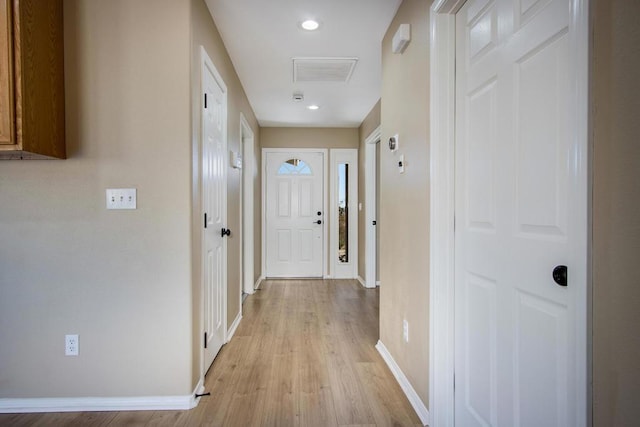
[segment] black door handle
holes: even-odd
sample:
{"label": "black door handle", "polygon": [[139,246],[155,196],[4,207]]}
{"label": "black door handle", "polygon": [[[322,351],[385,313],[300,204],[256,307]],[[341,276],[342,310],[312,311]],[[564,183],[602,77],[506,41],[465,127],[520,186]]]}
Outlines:
{"label": "black door handle", "polygon": [[377,225],[377,221],[375,220],[373,220],[372,223],[373,226]]}
{"label": "black door handle", "polygon": [[561,265],[557,265],[554,269],[552,273],[553,281],[560,286],[566,287],[567,285],[567,266]]}
{"label": "black door handle", "polygon": [[230,229],[222,228],[221,231],[221,237],[230,236],[231,232],[231,230]]}
{"label": "black door handle", "polygon": [[319,225],[323,223],[322,222],[321,220],[318,220],[314,222],[314,223]]}

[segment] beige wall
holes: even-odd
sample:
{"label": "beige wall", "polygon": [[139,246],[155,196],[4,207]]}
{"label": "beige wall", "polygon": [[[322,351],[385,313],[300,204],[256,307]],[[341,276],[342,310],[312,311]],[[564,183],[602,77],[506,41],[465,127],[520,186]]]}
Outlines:
{"label": "beige wall", "polygon": [[[199,152],[201,128],[201,96],[200,92],[201,60],[200,48],[203,46],[226,85],[228,93],[227,133],[228,137],[228,151],[240,152],[240,113],[244,114],[254,134],[255,140],[254,146],[257,164],[260,164],[259,127],[241,84],[204,0],[191,0],[192,40],[192,105],[193,115],[192,130],[194,159]],[[227,227],[233,231],[227,242],[228,261],[227,266],[227,327],[230,327],[240,312],[240,300],[242,292],[241,273],[241,255],[240,229],[241,223],[240,200],[241,170],[230,168],[230,163],[227,163]],[[200,325],[201,289],[201,242],[202,220],[201,205],[195,204],[193,211],[193,264],[194,270],[193,291],[193,311],[195,324]],[[194,364],[193,379],[197,380],[200,374],[199,363],[200,350],[202,342],[201,328],[194,328],[193,344]],[[254,214],[254,253],[259,260],[261,248],[260,232],[261,228],[260,211]],[[198,202],[200,191],[200,168],[193,168],[193,199]],[[254,183],[257,196],[254,208],[260,209],[260,170],[254,170]],[[260,276],[261,262],[254,270],[256,280]]]}
{"label": "beige wall", "polygon": [[261,129],[261,148],[358,148],[358,128],[294,128],[269,127]]}
{"label": "beige wall", "polygon": [[[113,0],[108,2],[69,0],[64,2],[67,161],[3,161],[0,166],[0,342],[15,343],[0,346],[0,397],[42,397],[190,395],[199,378],[202,341],[200,318],[200,223],[198,164],[198,157],[199,115],[200,44],[204,45],[229,89],[228,149],[239,152],[239,115],[243,112],[255,134],[257,162],[259,164],[259,127],[203,0]],[[229,327],[240,311],[240,247],[237,237],[229,238]],[[137,187],[138,207],[135,211],[106,211],[105,188]],[[240,227],[238,171],[228,168],[228,227],[235,231]],[[80,357],[64,357],[64,334],[79,333]],[[260,259],[260,215],[256,214],[256,258]],[[260,175],[254,171],[259,201]]]}
{"label": "beige wall", "polygon": [[365,176],[366,148],[365,139],[380,125],[381,105],[379,100],[369,113],[362,123],[359,129],[359,141],[358,164],[359,164],[358,191],[359,200],[362,206],[358,213],[358,269],[359,275],[362,279],[366,278],[365,264],[366,254],[365,242],[366,224],[366,202],[365,204],[366,193]]}
{"label": "beige wall", "polygon": [[[382,60],[383,74],[381,120],[382,126],[382,144],[380,152],[380,282],[380,338],[409,380],[424,403],[428,405],[429,279],[429,155],[429,111],[428,68],[429,44],[429,3],[421,0],[405,0],[400,7],[385,36],[382,45]],[[403,54],[392,54],[390,41],[401,23],[411,23],[411,41]],[[396,132],[399,136],[399,150],[394,154],[387,149],[386,142]],[[400,175],[397,168],[398,154],[405,155],[406,172]],[[403,318],[409,322],[409,342],[405,343],[402,338]]]}
{"label": "beige wall", "polygon": [[[65,45],[66,123],[68,161],[1,161],[0,170],[0,397],[39,397],[185,395],[191,393],[191,342],[190,143],[190,53],[188,0],[112,0],[108,1],[64,0]],[[105,188],[137,187],[138,209],[133,211],[106,211]],[[79,334],[79,357],[64,357],[64,335],[71,333]]]}
{"label": "beige wall", "polygon": [[640,11],[640,2],[624,0],[595,0],[593,17],[594,27],[592,65],[592,100],[594,157],[593,166],[593,389],[594,427],[636,426],[640,417],[640,334],[638,330],[640,323],[640,191],[640,144],[638,140],[640,133],[640,86],[637,81],[637,72],[640,68],[640,27],[637,22]]}

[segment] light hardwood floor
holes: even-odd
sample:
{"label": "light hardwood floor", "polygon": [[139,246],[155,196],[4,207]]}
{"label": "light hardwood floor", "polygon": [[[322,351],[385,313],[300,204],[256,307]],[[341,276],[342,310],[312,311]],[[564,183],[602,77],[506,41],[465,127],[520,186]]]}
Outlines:
{"label": "light hardwood floor", "polygon": [[0,426],[274,426],[421,426],[420,421],[389,370],[374,347],[378,338],[378,309],[379,293],[377,289],[365,289],[355,280],[270,280],[263,282],[259,291],[247,298],[243,306],[243,319],[232,340],[222,348],[206,377],[205,388],[212,396],[202,398],[198,406],[189,411],[103,412],[0,415]]}

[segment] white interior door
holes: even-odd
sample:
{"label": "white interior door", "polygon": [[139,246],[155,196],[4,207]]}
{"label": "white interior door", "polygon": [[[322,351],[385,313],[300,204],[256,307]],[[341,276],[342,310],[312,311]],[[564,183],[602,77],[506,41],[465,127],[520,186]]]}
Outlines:
{"label": "white interior door", "polygon": [[369,136],[365,142],[365,283],[368,288],[375,288],[377,284],[377,255],[378,251],[377,234],[378,209],[377,190],[377,178],[378,174],[377,167],[377,153],[380,141],[380,127]]}
{"label": "white interior door", "polygon": [[323,152],[265,152],[265,164],[266,186],[265,185],[266,277],[323,277],[324,228],[325,224],[324,209],[324,177],[325,161]]}
{"label": "white interior door", "polygon": [[204,300],[204,371],[206,372],[226,339],[226,241],[221,231],[226,225],[226,140],[226,88],[208,57],[203,51],[202,85],[203,89],[203,100],[202,119],[203,123],[202,138],[203,142],[202,149],[203,162],[202,167],[202,191],[204,226],[203,276],[204,280],[203,296]]}
{"label": "white interior door", "polygon": [[[576,398],[579,394],[576,375],[576,336],[587,327],[576,320],[577,290],[587,284],[572,280],[571,269],[582,268],[586,260],[575,261],[571,254],[585,253],[569,222],[582,220],[571,194],[583,192],[588,184],[571,178],[578,175],[571,153],[576,153],[574,129],[570,128],[571,94],[569,38],[573,36],[569,18],[571,0],[468,0],[456,15],[456,93],[455,358],[455,423],[460,426],[576,426]],[[552,271],[559,265],[569,266],[568,287],[553,282]]]}

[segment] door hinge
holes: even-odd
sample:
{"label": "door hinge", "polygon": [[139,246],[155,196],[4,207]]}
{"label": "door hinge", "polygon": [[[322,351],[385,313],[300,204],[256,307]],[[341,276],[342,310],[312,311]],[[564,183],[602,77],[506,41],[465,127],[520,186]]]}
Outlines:
{"label": "door hinge", "polygon": [[204,335],[204,348],[207,349],[207,332],[205,332]]}
{"label": "door hinge", "polygon": [[207,213],[204,213],[204,227],[206,230],[207,226]]}
{"label": "door hinge", "polygon": [[207,106],[207,93],[204,93],[204,107],[206,110]]}

